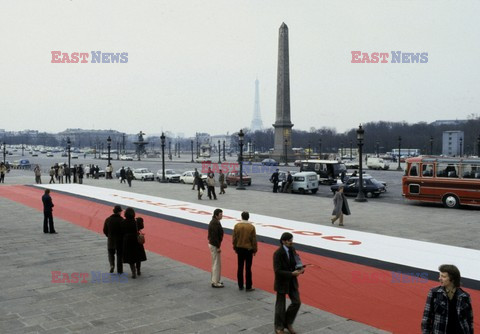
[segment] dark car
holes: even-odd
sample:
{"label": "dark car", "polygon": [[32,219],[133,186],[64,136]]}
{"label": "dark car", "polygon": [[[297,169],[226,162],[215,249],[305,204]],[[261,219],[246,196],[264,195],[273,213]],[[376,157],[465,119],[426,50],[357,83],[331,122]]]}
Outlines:
{"label": "dark car", "polygon": [[273,159],[268,159],[268,158],[261,161],[262,165],[267,166],[278,166],[279,164],[278,162]]}
{"label": "dark car", "polygon": [[[231,185],[231,184],[235,185],[239,185],[240,181],[240,172],[238,171],[234,171],[236,172],[231,172],[227,173],[226,177],[226,181],[227,185]],[[243,185],[251,185],[251,178],[247,173],[243,172],[242,181]]]}
{"label": "dark car", "polygon": [[[386,192],[386,186],[372,177],[370,176],[363,176],[363,187],[362,189],[365,196],[369,198],[374,197],[378,197],[381,193]],[[345,195],[349,195],[356,196],[359,190],[359,177],[350,177],[346,182],[344,186],[344,191]],[[331,191],[335,194],[341,184],[335,184],[331,186]]]}

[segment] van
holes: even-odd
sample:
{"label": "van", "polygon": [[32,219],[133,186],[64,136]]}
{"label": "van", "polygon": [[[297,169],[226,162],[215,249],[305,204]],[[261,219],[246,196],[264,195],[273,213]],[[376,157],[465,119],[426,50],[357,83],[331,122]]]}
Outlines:
{"label": "van", "polygon": [[319,184],[317,173],[313,172],[298,172],[293,175],[292,192],[298,192],[302,194],[309,192],[313,194],[317,193]]}
{"label": "van", "polygon": [[390,168],[389,163],[382,158],[373,157],[369,157],[367,161],[367,167],[370,169],[374,169],[381,170],[379,169],[387,170]]}
{"label": "van", "polygon": [[299,162],[300,168],[300,172],[312,171],[318,174],[318,179],[320,183],[327,184],[334,184],[336,179],[340,176],[342,172],[346,172],[347,170],[345,164],[336,160],[317,160],[311,159],[309,160],[303,160]]}

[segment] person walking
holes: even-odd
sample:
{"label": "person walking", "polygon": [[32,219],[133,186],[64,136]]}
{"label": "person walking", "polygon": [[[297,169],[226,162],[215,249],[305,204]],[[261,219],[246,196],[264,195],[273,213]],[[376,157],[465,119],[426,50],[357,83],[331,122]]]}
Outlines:
{"label": "person walking", "polygon": [[213,173],[209,173],[207,177],[207,182],[208,196],[211,201],[213,195],[214,200],[218,200],[217,199],[215,191],[215,182],[214,175]]}
{"label": "person walking", "polygon": [[293,176],[292,176],[290,171],[288,171],[287,174],[286,180],[286,184],[284,190],[284,192],[289,193],[293,192],[292,191],[293,181]]}
{"label": "person walking", "polygon": [[252,272],[251,270],[253,257],[257,252],[257,243],[255,226],[248,221],[249,217],[249,213],[245,211],[241,213],[242,222],[235,224],[232,238],[233,248],[237,255],[237,279],[239,290],[244,290],[244,284],[243,274],[245,266],[245,287],[247,292],[254,291],[252,283]]}
{"label": "person walking", "polygon": [[40,165],[36,165],[34,169],[35,180],[36,184],[40,184],[42,183],[41,178],[41,170],[39,166]]}
{"label": "person walking", "polygon": [[55,170],[53,166],[52,166],[49,172],[50,178],[49,184],[54,183],[55,183],[55,178],[54,180],[55,174]]}
{"label": "person walking", "polygon": [[197,174],[194,179],[194,186],[197,185],[197,195],[199,200],[201,200],[205,189],[203,180],[202,180],[201,176],[197,171]]}
{"label": "person walking", "polygon": [[332,214],[331,222],[333,225],[338,218],[339,221],[339,226],[344,226],[343,219],[345,214],[346,215],[350,215],[350,212],[347,199],[346,198],[344,192],[344,186],[343,184],[339,186],[338,190],[335,194],[333,199],[334,207]]}
{"label": "person walking", "polygon": [[126,183],[126,172],[124,166],[122,166],[120,170],[120,183]]}
{"label": "person walking", "polygon": [[78,178],[78,182],[79,184],[83,184],[83,177],[84,175],[83,164],[80,164],[77,169]]}
{"label": "person walking", "polygon": [[2,161],[0,164],[0,183],[4,183],[5,175],[7,171],[7,167]]}
{"label": "person walking", "polygon": [[[305,272],[304,266],[296,261],[300,262],[293,245],[293,234],[286,232],[281,235],[280,242],[280,246],[275,252],[273,256],[273,264],[275,277],[274,286],[276,293],[276,297],[274,323],[276,334],[283,334],[286,327],[290,333],[296,333],[292,326],[294,322],[301,305],[298,281],[297,277]],[[291,303],[286,309],[286,293],[290,297]]]}
{"label": "person walking", "polygon": [[270,180],[273,184],[273,192],[276,193],[277,193],[278,189],[279,177],[279,169],[277,168],[276,170],[271,176]]}
{"label": "person walking", "polygon": [[71,170],[70,166],[69,166],[65,164],[64,166],[65,182],[66,183],[71,183]]}
{"label": "person walking", "polygon": [[[196,181],[199,176],[199,172],[198,172],[197,168],[195,168],[194,175],[193,174],[194,179],[192,187],[192,191],[193,190],[195,189]],[[197,188],[198,190],[198,187]]]}
{"label": "person walking", "polygon": [[[141,276],[141,262],[145,261],[147,260],[146,255],[145,249],[143,244],[138,243],[139,253],[139,260],[136,262],[135,267],[136,265],[137,276]],[[136,220],[138,234],[140,231],[144,229],[144,219],[140,217],[139,217]]]}
{"label": "person walking", "polygon": [[128,263],[130,267],[132,274],[132,279],[135,279],[137,276],[137,272],[135,267],[136,263],[141,261],[145,261],[147,258],[143,259],[139,245],[138,238],[138,232],[137,223],[135,219],[135,212],[133,208],[127,208],[124,213],[125,219],[123,223],[123,263]]}
{"label": "person walking", "polygon": [[44,222],[43,227],[44,233],[57,234],[54,227],[53,214],[53,209],[54,205],[52,199],[50,195],[50,189],[45,189],[44,195],[42,197],[43,208],[44,218]]}
{"label": "person walking", "polygon": [[63,178],[64,172],[63,165],[59,165],[58,172],[58,182],[62,184],[63,184]]}
{"label": "person walking", "polygon": [[133,174],[132,170],[128,167],[127,166],[126,176],[127,182],[129,186],[130,188],[131,186],[131,184],[134,177]]}
{"label": "person walking", "polygon": [[421,324],[422,334],[453,333],[474,334],[473,317],[473,312],[470,295],[460,287],[461,276],[459,270],[456,266],[448,264],[444,264],[439,267],[439,279],[440,285],[429,290],[425,306]]}
{"label": "person walking", "polygon": [[77,166],[75,163],[72,169],[73,179],[73,183],[77,183]]}
{"label": "person walking", "polygon": [[123,273],[123,226],[124,218],[119,214],[123,211],[120,205],[115,205],[113,209],[113,214],[106,219],[104,223],[103,231],[108,240],[107,239],[108,258],[110,266],[110,273],[113,273],[115,266],[115,253],[117,257],[116,261],[117,269],[117,273],[119,274]]}
{"label": "person walking", "polygon": [[218,194],[225,194],[225,188],[227,187],[225,181],[225,175],[220,168],[219,173],[219,177],[220,189],[220,193]]}
{"label": "person walking", "polygon": [[212,288],[223,288],[224,284],[220,281],[221,275],[221,244],[223,240],[224,233],[223,228],[220,222],[223,216],[223,210],[217,208],[214,210],[213,215],[208,227],[208,244],[212,259],[212,263],[211,284]]}

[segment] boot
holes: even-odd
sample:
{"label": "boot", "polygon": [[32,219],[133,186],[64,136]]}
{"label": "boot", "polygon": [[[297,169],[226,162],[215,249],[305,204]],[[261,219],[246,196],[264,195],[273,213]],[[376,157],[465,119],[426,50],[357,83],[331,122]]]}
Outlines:
{"label": "boot", "polygon": [[130,264],[130,266],[132,273],[132,279],[136,279],[136,275],[135,264]]}
{"label": "boot", "polygon": [[141,262],[137,262],[136,265],[137,275],[140,276],[141,274],[140,267],[141,269]]}

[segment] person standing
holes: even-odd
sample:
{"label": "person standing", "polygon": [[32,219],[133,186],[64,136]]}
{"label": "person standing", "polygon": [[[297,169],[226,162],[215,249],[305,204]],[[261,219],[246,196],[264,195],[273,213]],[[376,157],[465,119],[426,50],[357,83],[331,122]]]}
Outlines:
{"label": "person standing", "polygon": [[205,191],[204,183],[199,172],[198,174],[198,171],[194,179],[194,186],[197,185],[197,191],[198,199],[201,200],[203,195],[204,189]]}
{"label": "person standing", "polygon": [[130,187],[131,187],[131,183],[134,177],[133,174],[132,170],[128,167],[127,166],[126,176],[127,182],[129,186]]}
{"label": "person standing", "polygon": [[53,166],[52,166],[49,172],[50,178],[49,184],[54,183],[55,183],[55,178],[54,180],[55,174],[55,170]]}
{"label": "person standing", "polygon": [[65,182],[66,183],[71,183],[71,170],[70,166],[69,166],[65,164],[64,166]]}
{"label": "person standing", "polygon": [[470,295],[460,287],[461,276],[459,270],[455,265],[444,264],[439,267],[439,278],[440,286],[432,288],[428,293],[421,324],[422,334],[445,333],[459,333],[474,334],[473,319],[473,312]]}
{"label": "person standing", "polygon": [[252,272],[251,270],[253,257],[257,252],[257,243],[255,226],[248,221],[249,217],[249,213],[245,211],[241,213],[242,221],[236,224],[234,227],[232,239],[233,247],[237,255],[237,278],[239,290],[244,290],[244,283],[243,274],[245,266],[245,287],[247,292],[254,291],[252,283]]}
{"label": "person standing", "polygon": [[[197,168],[195,168],[194,175],[193,174],[194,179],[192,187],[192,191],[193,190],[195,189],[196,181],[199,176],[199,172],[198,172]],[[198,190],[198,187],[197,188]]]}
{"label": "person standing", "polygon": [[115,205],[113,209],[113,214],[106,219],[104,223],[103,231],[105,235],[108,239],[107,244],[109,264],[110,264],[110,273],[113,273],[115,266],[115,254],[117,255],[117,259],[116,263],[117,267],[117,273],[119,274],[123,273],[123,224],[124,220],[120,214],[123,211],[120,205]]}
{"label": "person standing", "polygon": [[344,185],[340,185],[337,192],[335,194],[333,199],[334,207],[332,214],[331,222],[333,225],[338,218],[339,220],[339,226],[344,226],[343,221],[344,214],[346,215],[350,215],[350,212],[347,200],[344,193]]}
{"label": "person standing", "polygon": [[44,233],[57,234],[57,233],[54,228],[53,213],[52,214],[54,205],[52,199],[50,195],[50,189],[45,189],[44,195],[42,197],[43,208],[44,218],[44,225],[43,227]]}
{"label": "person standing", "polygon": [[[141,274],[141,262],[145,261],[147,260],[146,255],[145,249],[143,244],[138,243],[139,253],[139,258],[135,265],[136,265],[137,275],[138,276],[142,275]],[[139,234],[140,232],[140,231],[144,229],[144,222],[143,218],[139,217],[136,218],[137,230]]]}
{"label": "person standing", "polygon": [[5,173],[6,175],[7,170],[7,166],[2,162],[0,164],[0,183],[4,183]]}
{"label": "person standing", "polygon": [[125,183],[126,181],[126,172],[124,166],[122,166],[120,170],[120,183]]}
{"label": "person standing", "polygon": [[78,177],[78,182],[79,184],[83,184],[83,177],[84,175],[83,164],[80,164],[78,167],[77,171]]}
{"label": "person standing", "polygon": [[[296,333],[292,326],[294,322],[301,305],[301,302],[298,287],[299,287],[297,277],[305,271],[304,267],[296,262],[298,258],[293,247],[293,234],[286,232],[281,235],[280,242],[280,246],[275,252],[273,256],[273,264],[275,276],[274,289],[277,292],[276,297],[274,323],[275,329],[275,333],[279,334],[283,334],[286,327],[290,333]],[[290,297],[291,303],[286,310],[286,293]]]}
{"label": "person standing", "polygon": [[221,275],[221,244],[223,240],[224,233],[223,228],[220,222],[223,216],[223,210],[217,208],[214,210],[213,215],[208,227],[208,244],[210,251],[212,259],[212,263],[211,284],[212,288],[223,288],[224,284],[220,281]]}
{"label": "person standing", "polygon": [[72,169],[73,179],[73,183],[77,183],[77,166],[75,163]]}
{"label": "person standing", "polygon": [[39,166],[40,165],[36,165],[34,169],[35,180],[36,184],[40,184],[42,183],[41,178],[41,170]]}
{"label": "person standing", "polygon": [[279,177],[279,169],[277,168],[276,170],[271,176],[270,180],[273,184],[273,192],[276,193],[277,193],[278,189]]}
{"label": "person standing", "polygon": [[218,194],[223,194],[227,193],[225,191],[226,186],[225,181],[225,175],[220,168],[219,173],[219,177],[220,189],[220,193]]}
{"label": "person standing", "polygon": [[135,212],[133,208],[127,208],[124,213],[125,219],[123,225],[123,263],[128,263],[130,267],[132,273],[132,277],[134,280],[137,276],[137,274],[135,266],[137,262],[143,261],[141,252],[139,247],[138,238],[138,232],[137,223],[135,219]]}
{"label": "person standing", "polygon": [[290,171],[288,171],[287,174],[286,180],[286,184],[284,190],[284,192],[289,193],[293,192],[292,191],[293,180],[293,176],[292,176]]}
{"label": "person standing", "polygon": [[62,184],[63,184],[63,178],[64,172],[63,165],[59,165],[58,172],[58,182]]}
{"label": "person standing", "polygon": [[214,200],[218,200],[217,199],[215,191],[215,183],[214,174],[212,173],[208,173],[207,180],[208,196],[211,201],[213,195]]}

